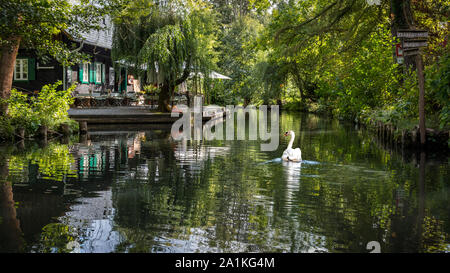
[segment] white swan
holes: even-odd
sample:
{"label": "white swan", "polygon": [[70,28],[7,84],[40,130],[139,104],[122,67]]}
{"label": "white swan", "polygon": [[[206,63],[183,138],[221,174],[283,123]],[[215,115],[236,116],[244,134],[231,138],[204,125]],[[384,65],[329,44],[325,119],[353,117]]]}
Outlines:
{"label": "white swan", "polygon": [[293,131],[289,131],[284,134],[284,136],[291,136],[287,149],[283,152],[282,159],[285,161],[291,161],[298,162],[302,161],[300,148],[298,148],[292,149],[293,141],[294,143],[295,134]]}

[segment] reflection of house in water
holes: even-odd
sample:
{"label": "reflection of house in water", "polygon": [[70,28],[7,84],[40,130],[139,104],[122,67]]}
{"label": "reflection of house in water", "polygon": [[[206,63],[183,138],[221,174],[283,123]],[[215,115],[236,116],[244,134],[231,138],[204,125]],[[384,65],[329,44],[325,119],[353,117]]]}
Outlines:
{"label": "reflection of house in water", "polygon": [[[83,186],[92,190],[92,187],[100,187],[89,192],[89,197],[82,196],[76,199],[75,204],[71,205],[67,212],[59,218],[62,223],[74,228],[78,237],[77,241],[80,245],[80,252],[114,252],[121,239],[119,232],[115,230],[113,220],[115,213],[113,202],[112,191],[110,186],[113,181],[128,179],[138,176],[143,178],[148,176],[148,169],[145,164],[140,164],[141,141],[144,137],[144,133],[126,132],[90,132],[90,141],[84,144],[77,144],[71,148],[72,153],[77,159],[77,165],[79,172],[79,179],[88,183]],[[113,178],[114,173],[118,170],[123,170],[121,176]],[[103,181],[109,181],[106,185]],[[102,186],[96,184],[100,182]]]}
{"label": "reflection of house in water", "polygon": [[133,158],[137,155],[135,154],[139,154],[141,149],[141,140],[143,139],[145,134],[142,132],[138,133],[136,133],[136,135],[132,138],[128,138],[127,140],[128,154],[128,158]]}
{"label": "reflection of house in water", "polygon": [[[176,159],[181,162],[182,167],[184,165],[191,166],[195,168],[201,166],[197,164],[208,160],[212,160],[216,157],[226,155],[230,151],[230,147],[225,146],[219,147],[209,146],[207,142],[200,142],[193,140],[191,140],[188,146],[188,140],[184,137],[179,141],[178,140],[177,145],[174,151]],[[202,132],[191,132],[192,139],[196,138],[195,137],[195,133],[203,133],[203,139],[211,139],[211,136],[206,136],[206,134],[211,133],[211,128],[215,128],[216,131],[218,126],[223,126],[223,120],[221,109],[218,110],[214,108],[211,108],[212,113],[209,114],[213,116],[216,115],[216,111],[220,111],[217,117],[207,122],[202,128]],[[180,135],[182,134],[180,131]]]}
{"label": "reflection of house in water", "polygon": [[[118,135],[117,132],[110,133],[106,132],[93,132],[90,134],[91,140],[86,144],[79,144],[73,147],[72,151],[78,159],[78,168],[80,178],[86,178],[97,175],[101,176],[110,170],[113,170],[117,168],[127,168],[128,164],[135,165],[128,161],[134,159],[140,154],[141,148],[141,141],[144,137],[144,133],[123,133]],[[145,169],[139,168],[140,171],[145,171]],[[146,175],[146,173],[141,175]]]}
{"label": "reflection of house in water", "polygon": [[207,160],[212,160],[216,157],[226,155],[229,151],[231,147],[218,147],[208,146],[204,144],[200,145],[193,145],[187,146],[187,140],[183,140],[179,142],[174,151],[176,159],[180,161],[180,165],[196,166],[197,164]]}

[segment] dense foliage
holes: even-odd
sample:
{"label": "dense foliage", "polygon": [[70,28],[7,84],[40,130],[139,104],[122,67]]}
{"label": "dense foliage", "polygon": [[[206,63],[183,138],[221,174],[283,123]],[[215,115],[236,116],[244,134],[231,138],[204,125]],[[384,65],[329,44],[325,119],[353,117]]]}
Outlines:
{"label": "dense foliage", "polygon": [[441,128],[447,126],[450,122],[450,54],[448,51],[445,56],[443,56],[439,62],[433,65],[430,69],[430,78],[428,88],[430,90],[434,93],[434,98],[433,102],[435,103],[437,109],[440,109],[440,113],[439,117],[440,123]]}
{"label": "dense foliage", "polygon": [[[433,86],[430,80],[426,87],[426,109],[430,127],[438,127],[436,115],[440,115],[440,128],[448,128],[448,120],[444,120],[448,101],[445,96],[445,91],[438,91],[437,82],[445,86],[445,72],[449,69],[436,63],[449,51],[446,34],[450,27],[447,21],[450,5],[444,1],[409,1],[400,7],[409,6],[409,10],[401,10],[396,1],[380,1],[380,5],[370,5],[365,1],[329,1],[311,0],[309,1],[291,1],[279,3],[273,11],[271,21],[267,26],[263,41],[269,52],[269,59],[283,69],[279,69],[278,77],[272,77],[276,83],[285,78],[284,87],[277,92],[282,94],[286,108],[302,110],[319,110],[333,113],[335,116],[355,120],[373,119],[394,124],[400,127],[413,128],[417,123],[418,101],[417,78],[410,66],[399,65],[394,57],[396,40],[392,34],[399,28],[417,27],[429,31],[429,46],[423,50],[426,68],[426,79],[436,79]],[[296,86],[297,92],[292,92],[292,86]],[[408,11],[413,13],[403,18]],[[437,66],[441,67],[439,76]],[[412,62],[405,57],[405,61]],[[278,98],[272,94],[273,99]]]}
{"label": "dense foliage", "polygon": [[82,33],[101,28],[101,24],[102,16],[113,11],[123,2],[119,0],[96,0],[94,5],[91,1],[82,0],[80,1],[60,0],[56,1],[48,0],[2,0],[0,3],[0,47],[12,46],[16,38],[20,38],[20,46],[26,48],[33,48],[41,57],[48,54],[65,64],[74,63],[83,57],[80,53],[76,52],[68,45],[64,43],[59,39],[55,39],[55,36],[63,32],[67,32],[76,39],[80,39]]}
{"label": "dense foliage", "polygon": [[62,91],[56,90],[62,83],[60,81],[54,84],[44,86],[37,96],[29,96],[21,92],[14,89],[12,90],[10,98],[5,102],[9,104],[9,118],[2,117],[0,129],[0,137],[4,139],[12,139],[17,129],[21,128],[25,129],[25,136],[34,136],[40,126],[45,126],[51,130],[57,130],[60,125],[64,123],[70,124],[74,129],[78,124],[69,118],[68,111],[73,101],[72,93],[75,87],[75,85],[68,89]]}
{"label": "dense foliage", "polygon": [[[448,42],[450,5],[449,1],[381,0],[378,4],[364,0],[301,0],[278,1],[256,0],[247,1],[223,0],[171,0],[167,1],[143,0],[112,0],[80,1],[80,5],[72,5],[67,1],[31,1],[25,0],[14,6],[12,1],[2,2],[2,9],[6,15],[0,22],[0,45],[5,46],[15,37],[21,37],[21,44],[57,56],[64,62],[70,50],[52,37],[68,28],[72,35],[100,26],[95,23],[106,13],[111,15],[115,25],[112,54],[115,61],[129,65],[129,73],[141,79],[147,89],[159,94],[159,111],[170,111],[170,102],[180,84],[187,81],[190,95],[200,92],[208,104],[279,104],[286,109],[315,111],[329,113],[341,118],[360,121],[382,121],[406,128],[414,128],[418,119],[418,92],[414,58],[404,56],[404,64],[398,63],[395,54],[395,45],[400,41],[394,36],[397,30],[403,28],[417,28],[429,31],[428,46],[422,50],[425,66],[427,127],[449,129],[449,47]],[[228,76],[231,80],[210,79],[207,75],[213,70]]]}
{"label": "dense foliage", "polygon": [[159,99],[159,110],[164,111],[170,111],[169,101],[173,94],[175,87],[185,81],[192,72],[196,73],[201,72],[206,76],[216,60],[213,49],[215,42],[216,25],[214,21],[214,15],[208,3],[201,1],[167,1],[163,3],[148,0],[146,1],[131,1],[115,19],[115,25],[113,51],[113,58],[132,64],[134,74],[144,78],[146,82],[160,86]]}
{"label": "dense foliage", "polygon": [[[77,40],[81,40],[82,34],[105,26],[101,23],[103,16],[108,14],[112,15],[122,4],[124,0],[98,0],[94,1],[82,0],[77,1],[69,0],[1,0],[0,6],[0,98],[7,100],[11,93],[12,84],[16,58],[20,48],[30,49],[35,51],[41,60],[51,56],[64,65],[71,65],[87,58],[86,54],[81,54],[75,50],[76,45],[72,43],[64,43],[62,37],[63,32]],[[0,116],[8,116],[8,104],[0,104]]]}
{"label": "dense foliage", "polygon": [[217,22],[221,27],[217,49],[219,56],[217,67],[220,72],[230,76],[233,80],[215,83],[210,91],[211,103],[224,104],[281,104],[285,109],[317,111],[329,113],[341,118],[360,121],[381,121],[405,128],[413,128],[418,122],[418,90],[414,58],[405,57],[404,64],[398,63],[395,57],[395,45],[399,42],[393,34],[400,28],[419,28],[429,31],[428,45],[422,52],[425,64],[427,127],[449,129],[448,59],[449,49],[448,42],[450,4],[446,1],[389,1],[380,1],[379,5],[360,0],[328,1],[324,0],[288,1],[256,1],[243,2],[230,1],[212,1],[215,9],[219,13]]}

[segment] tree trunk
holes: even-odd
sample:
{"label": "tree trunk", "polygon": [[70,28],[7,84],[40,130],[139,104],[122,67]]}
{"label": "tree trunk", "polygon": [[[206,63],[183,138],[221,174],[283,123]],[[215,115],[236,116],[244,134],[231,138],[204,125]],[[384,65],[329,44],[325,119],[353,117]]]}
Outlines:
{"label": "tree trunk", "polygon": [[189,91],[186,92],[187,102],[187,106],[190,107],[191,105],[190,98],[191,100]]}
{"label": "tree trunk", "polygon": [[282,101],[281,98],[278,98],[276,102],[280,109],[281,109],[282,105]]}
{"label": "tree trunk", "polygon": [[9,172],[9,168],[7,158],[1,156],[0,161],[0,217],[3,221],[0,221],[0,252],[7,252],[11,253],[16,252],[20,252],[22,248],[23,244],[22,233],[19,220],[17,219],[17,215],[15,206],[15,202],[13,196],[12,184],[8,181],[4,181],[8,176]]}
{"label": "tree trunk", "polygon": [[171,100],[172,95],[174,87],[170,84],[171,83],[166,82],[161,86],[161,90],[159,94],[158,101],[158,111],[163,112],[171,112],[170,100]]}
{"label": "tree trunk", "polygon": [[185,81],[188,77],[190,74],[190,58],[188,58],[186,62],[186,67],[183,72],[183,73],[180,78],[176,79],[175,81],[165,80],[162,86],[161,85],[161,90],[158,97],[158,111],[165,112],[171,112],[171,107],[170,102],[172,97],[174,93],[175,87],[179,85]]}
{"label": "tree trunk", "polygon": [[[18,51],[20,45],[21,37],[15,37],[8,40],[6,45],[2,46],[0,56],[0,98],[5,99],[9,99],[11,91],[14,72],[16,57],[17,57]],[[5,104],[0,104],[0,116],[6,115],[9,107]]]}
{"label": "tree trunk", "polygon": [[159,94],[158,101],[158,111],[165,112],[171,112],[171,108],[172,108],[170,104],[172,98],[174,94],[175,87],[179,85],[185,81],[188,77],[190,74],[190,68],[189,70],[190,63],[190,59],[188,59],[186,64],[186,68],[185,68],[181,77],[172,82],[166,80],[161,87],[161,90]]}

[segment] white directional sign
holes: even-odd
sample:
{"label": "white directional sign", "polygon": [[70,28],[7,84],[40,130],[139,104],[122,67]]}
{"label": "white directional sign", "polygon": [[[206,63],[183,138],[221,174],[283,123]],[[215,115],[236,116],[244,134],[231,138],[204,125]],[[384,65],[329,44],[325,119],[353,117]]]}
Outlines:
{"label": "white directional sign", "polygon": [[420,53],[418,48],[412,48],[409,50],[405,50],[404,52],[404,56],[409,56],[418,55]]}
{"label": "white directional sign", "polygon": [[400,38],[414,39],[415,38],[428,38],[428,32],[423,30],[398,30],[397,33],[397,37]]}
{"label": "white directional sign", "polygon": [[426,47],[427,45],[427,41],[425,40],[408,40],[404,41],[402,46],[405,50],[407,48],[411,48]]}

